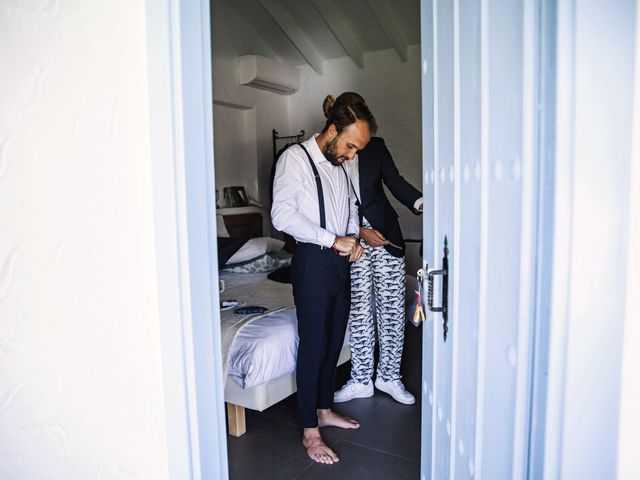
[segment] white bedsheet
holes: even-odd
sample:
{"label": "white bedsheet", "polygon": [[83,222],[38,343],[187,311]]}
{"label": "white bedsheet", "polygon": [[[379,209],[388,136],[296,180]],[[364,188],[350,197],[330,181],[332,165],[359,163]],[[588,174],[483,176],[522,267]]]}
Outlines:
{"label": "white bedsheet", "polygon": [[241,388],[247,388],[259,385],[271,380],[295,371],[298,340],[296,312],[295,308],[289,308],[262,317],[247,324],[238,332],[229,355],[228,374]]}
{"label": "white bedsheet", "polygon": [[[229,353],[228,364],[228,376],[243,388],[247,388],[259,385],[295,371],[298,340],[296,311],[293,307],[277,311],[252,321],[241,328],[237,334]],[[220,279],[225,281],[225,292],[220,296],[227,299],[232,295],[234,287],[241,285],[258,284],[267,278],[267,273],[231,273],[225,272],[220,274]]]}

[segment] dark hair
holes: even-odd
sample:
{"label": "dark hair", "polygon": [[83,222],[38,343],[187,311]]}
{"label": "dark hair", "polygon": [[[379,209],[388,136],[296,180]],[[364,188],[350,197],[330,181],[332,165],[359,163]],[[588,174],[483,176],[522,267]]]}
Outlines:
{"label": "dark hair", "polygon": [[324,113],[327,118],[323,131],[324,133],[332,123],[335,127],[339,135],[344,128],[354,123],[358,120],[367,122],[369,126],[372,136],[376,132],[377,128],[376,120],[363,99],[359,94],[352,92],[344,92],[335,101],[330,94],[326,97],[323,103],[323,109]]}

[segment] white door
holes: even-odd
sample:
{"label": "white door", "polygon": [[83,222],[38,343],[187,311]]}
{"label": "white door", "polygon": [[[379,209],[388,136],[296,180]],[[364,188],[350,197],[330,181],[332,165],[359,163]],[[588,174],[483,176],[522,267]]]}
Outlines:
{"label": "white door", "polygon": [[[432,268],[442,269],[445,237],[448,241],[448,299],[446,303],[447,333],[445,341],[445,313],[427,313],[423,347],[423,425],[422,478],[481,478],[492,479],[526,477],[529,430],[533,309],[535,225],[538,164],[536,133],[538,113],[535,108],[539,85],[537,61],[540,41],[540,14],[533,2],[442,0],[423,0],[422,5],[422,74],[424,186],[426,205],[432,201],[434,216],[424,215],[425,262]],[[443,302],[443,276],[435,276],[434,306]]]}

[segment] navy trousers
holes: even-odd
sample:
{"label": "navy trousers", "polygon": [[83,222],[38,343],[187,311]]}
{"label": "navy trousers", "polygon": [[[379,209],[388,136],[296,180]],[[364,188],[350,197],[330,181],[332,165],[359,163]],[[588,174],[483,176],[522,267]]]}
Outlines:
{"label": "navy trousers", "polygon": [[321,249],[318,245],[299,243],[292,261],[292,279],[294,299],[297,312],[299,341],[296,372],[298,407],[298,416],[302,426],[306,428],[318,427],[316,409],[325,409],[332,408],[337,361],[343,344],[347,325],[350,305],[350,274],[348,257],[339,256],[330,249]]}

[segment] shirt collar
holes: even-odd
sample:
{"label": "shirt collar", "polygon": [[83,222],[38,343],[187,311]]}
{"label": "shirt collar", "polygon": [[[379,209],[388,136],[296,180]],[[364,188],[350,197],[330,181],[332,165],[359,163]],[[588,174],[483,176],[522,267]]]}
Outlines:
{"label": "shirt collar", "polygon": [[320,134],[316,133],[306,141],[305,144],[312,158],[316,164],[322,164],[326,163],[331,164],[326,158],[320,149],[316,141],[316,137]]}

